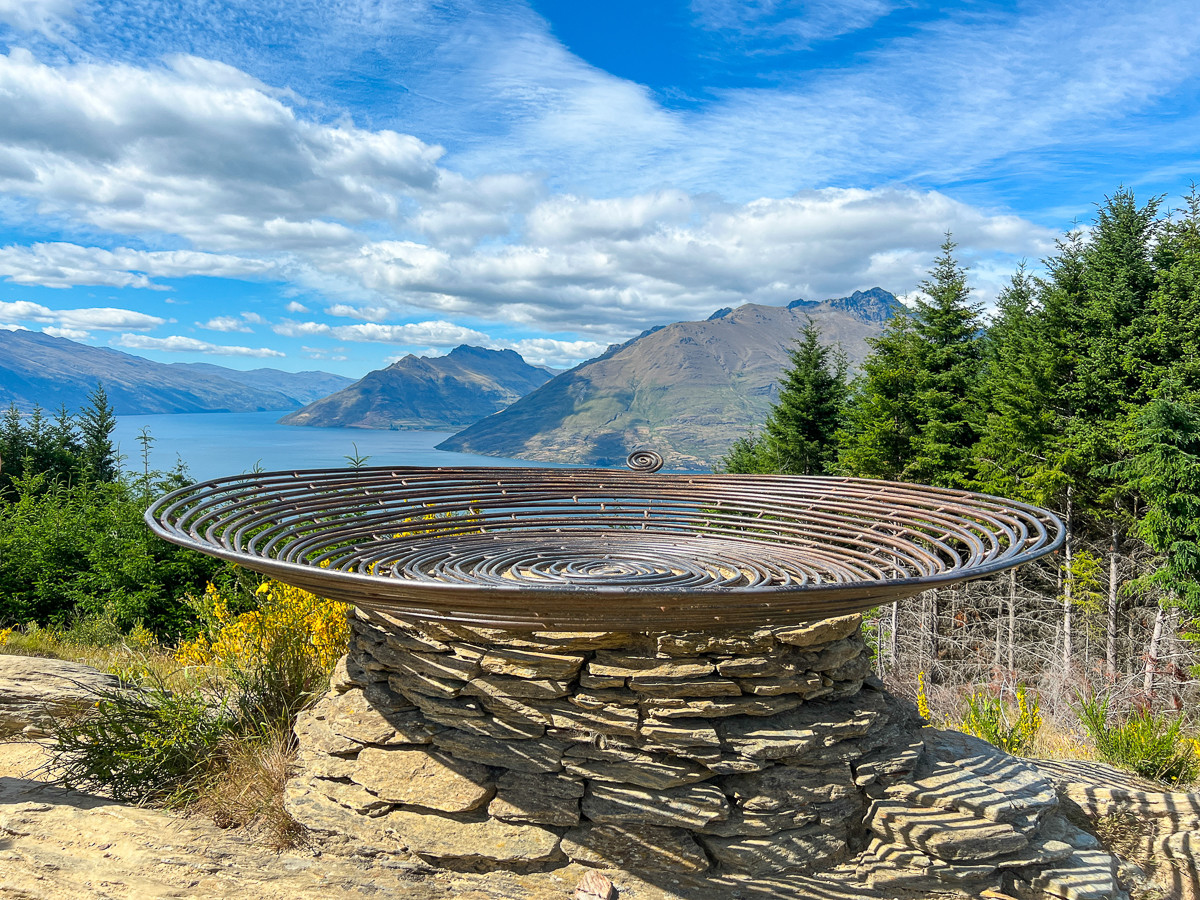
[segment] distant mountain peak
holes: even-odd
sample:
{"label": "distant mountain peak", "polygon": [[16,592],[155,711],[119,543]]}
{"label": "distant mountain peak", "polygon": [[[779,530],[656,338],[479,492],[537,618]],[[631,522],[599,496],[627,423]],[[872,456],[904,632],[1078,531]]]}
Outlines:
{"label": "distant mountain peak", "polygon": [[421,357],[409,354],[384,369],[371,372],[355,383],[283,418],[281,423],[291,425],[410,429],[448,429],[462,427],[498,411],[548,381],[554,373],[528,364],[517,352],[510,349],[496,350],[463,344],[443,356]]}
{"label": "distant mountain peak", "polygon": [[710,315],[706,321],[715,321],[729,316],[733,311],[733,307],[724,307],[726,308],[719,309]]}
{"label": "distant mountain peak", "polygon": [[551,380],[498,413],[480,421],[438,445],[440,449],[585,465],[620,465],[632,448],[648,446],[660,452],[672,468],[702,470],[710,468],[737,438],[766,418],[780,376],[789,362],[794,340],[808,315],[820,326],[823,341],[842,345],[852,366],[869,353],[868,339],[879,334],[891,311],[891,294],[873,290],[837,300],[792,304],[790,308],[747,303],[708,321],[680,322],[654,327]]}
{"label": "distant mountain peak", "polygon": [[874,287],[865,291],[855,291],[847,297],[817,301],[798,299],[788,304],[787,309],[809,309],[826,305],[831,308],[845,311],[865,322],[878,323],[887,321],[904,308],[895,295],[879,287]]}

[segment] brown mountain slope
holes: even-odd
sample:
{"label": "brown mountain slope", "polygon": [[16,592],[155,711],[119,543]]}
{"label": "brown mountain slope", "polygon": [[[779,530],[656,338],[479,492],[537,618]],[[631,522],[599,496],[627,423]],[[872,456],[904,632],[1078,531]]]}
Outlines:
{"label": "brown mountain slope", "polygon": [[707,321],[678,323],[655,329],[559,376],[506,409],[479,422],[437,446],[442,449],[565,463],[606,466],[619,465],[633,448],[648,447],[662,454],[669,469],[709,469],[747,429],[765,419],[794,340],[808,315],[821,330],[825,341],[841,343],[852,366],[861,362],[869,350],[866,339],[878,334],[899,304],[891,294],[878,288],[846,298],[817,302],[798,301],[785,308],[748,304],[731,311],[722,310]]}
{"label": "brown mountain slope", "polygon": [[281,424],[307,426],[451,430],[473,423],[503,408],[548,381],[553,375],[542,368],[528,365],[516,351],[486,349],[462,345],[443,357],[425,358],[410,354],[384,369],[371,372],[357,382],[280,419]]}

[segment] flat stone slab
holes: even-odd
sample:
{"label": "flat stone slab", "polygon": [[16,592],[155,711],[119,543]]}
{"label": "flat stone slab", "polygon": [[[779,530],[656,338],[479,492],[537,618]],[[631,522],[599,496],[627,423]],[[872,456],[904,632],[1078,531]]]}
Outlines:
{"label": "flat stone slab", "polygon": [[1024,849],[1029,843],[1027,837],[1008,824],[994,822],[953,810],[913,806],[901,801],[882,800],[874,802],[867,815],[868,828],[886,842],[903,845],[945,861],[984,861]]}
{"label": "flat stone slab", "polygon": [[565,775],[533,774],[506,772],[498,778],[496,795],[487,808],[489,815],[511,823],[530,823],[571,827],[580,823],[580,802],[585,790],[583,782]]}
{"label": "flat stone slab", "polygon": [[1117,879],[1116,861],[1104,850],[1079,850],[1062,864],[1043,871],[1030,882],[1030,887],[1048,897],[1070,900],[1114,900],[1121,892]]}
{"label": "flat stone slab", "polygon": [[0,655],[0,738],[20,734],[35,736],[43,735],[58,721],[94,704],[97,691],[110,690],[119,686],[117,679],[92,667],[70,661],[28,656]]}
{"label": "flat stone slab", "polygon": [[593,866],[618,868],[626,871],[655,873],[668,872],[698,873],[710,869],[710,862],[703,850],[685,829],[668,827],[605,825],[599,824],[570,829],[562,839],[561,851],[574,861]]}
{"label": "flat stone slab", "polygon": [[627,785],[594,783],[584,800],[582,808],[585,816],[594,822],[607,824],[679,826],[698,829],[729,816],[729,804],[724,792],[712,785],[696,784],[665,790],[643,790]]}
{"label": "flat stone slab", "polygon": [[551,829],[532,824],[516,825],[485,817],[470,820],[407,810],[396,810],[379,819],[387,828],[394,829],[398,841],[411,852],[425,858],[445,862],[449,861],[488,864],[546,863],[561,858],[559,851],[559,834]]}
{"label": "flat stone slab", "polygon": [[704,836],[700,838],[716,862],[729,869],[754,874],[773,874],[790,871],[802,871],[829,865],[842,859],[848,854],[848,846],[844,836],[818,823],[800,829],[785,831],[762,837],[730,837]]}
{"label": "flat stone slab", "polygon": [[358,755],[352,779],[383,800],[446,812],[460,812],[474,810],[484,805],[494,795],[495,787],[489,770],[484,766],[454,759],[425,750],[387,749],[367,747]]}

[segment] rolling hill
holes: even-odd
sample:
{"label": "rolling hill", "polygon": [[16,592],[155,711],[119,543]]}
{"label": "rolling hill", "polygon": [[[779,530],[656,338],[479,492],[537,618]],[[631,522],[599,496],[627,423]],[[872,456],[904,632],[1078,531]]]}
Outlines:
{"label": "rolling hill", "polygon": [[36,332],[0,330],[0,409],[13,404],[25,412],[37,405],[52,411],[64,404],[72,411],[81,407],[97,383],[101,382],[117,415],[133,414],[252,411],[297,408],[322,384],[344,385],[352,380],[341,376],[310,372],[292,374],[275,370],[240,371],[207,364],[163,364],[109,348],[96,347]]}

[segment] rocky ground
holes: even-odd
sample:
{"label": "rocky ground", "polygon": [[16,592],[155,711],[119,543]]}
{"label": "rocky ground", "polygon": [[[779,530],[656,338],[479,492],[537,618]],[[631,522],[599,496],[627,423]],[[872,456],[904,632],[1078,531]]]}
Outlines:
{"label": "rocky ground", "polygon": [[[906,777],[883,781],[866,817],[872,842],[851,859],[815,875],[787,875],[641,871],[641,877],[617,867],[600,867],[624,900],[689,900],[795,898],[846,900],[853,898],[974,897],[1007,898],[994,887],[999,870],[1023,873],[1021,896],[1085,900],[1196,896],[1195,846],[1200,845],[1200,795],[1159,792],[1156,787],[1093,764],[1039,764],[1016,760],[966,736],[923,729],[924,764]],[[39,660],[0,657],[0,718],[10,742],[0,744],[0,897],[70,900],[74,898],[328,898],[375,897],[540,900],[581,897],[576,888],[595,867],[573,862],[531,873],[453,871],[389,838],[394,847],[346,834],[311,834],[307,846],[280,853],[266,849],[245,830],[222,830],[204,819],[121,805],[99,796],[61,790],[47,781],[45,748],[37,741],[48,716],[84,701],[87,681],[97,674]],[[1136,868],[1117,859],[1091,833],[1096,823],[1125,822],[1129,854],[1152,855],[1159,863],[1157,887]]]}

